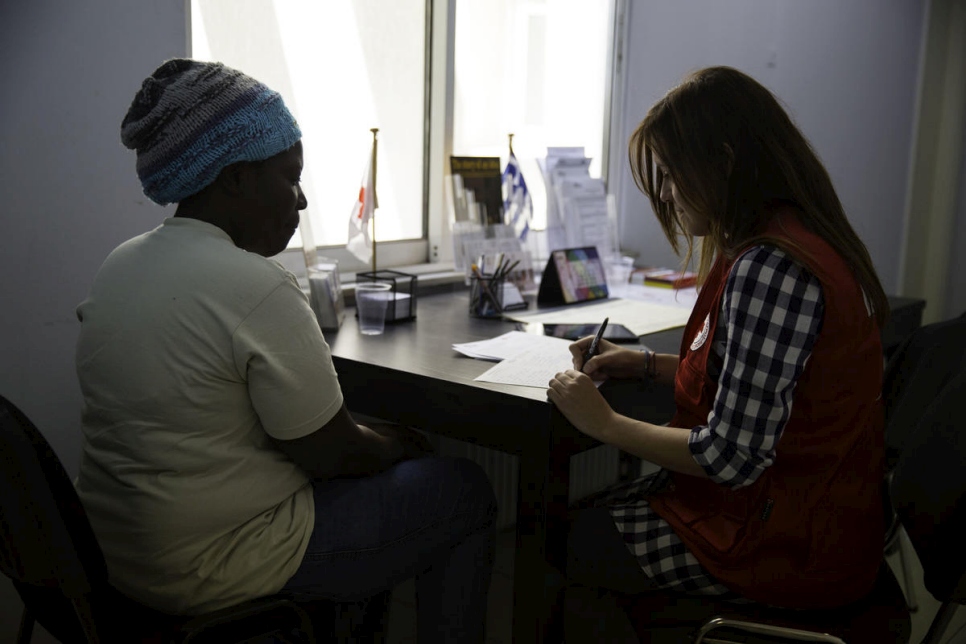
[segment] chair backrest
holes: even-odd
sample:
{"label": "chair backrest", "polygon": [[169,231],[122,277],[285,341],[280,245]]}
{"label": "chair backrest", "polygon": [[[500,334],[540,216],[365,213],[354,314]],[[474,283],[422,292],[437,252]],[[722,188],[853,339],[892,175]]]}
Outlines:
{"label": "chair backrest", "polygon": [[966,602],[966,523],[966,425],[963,402],[966,398],[966,371],[962,371],[951,379],[924,412],[913,433],[908,436],[892,480],[891,493],[895,509],[922,564],[926,589],[939,601]]}
{"label": "chair backrest", "polygon": [[[43,435],[14,404],[0,395],[0,570],[14,581],[28,605],[24,589],[34,589],[36,596],[54,601],[59,598],[69,613],[64,617],[74,622],[73,612],[86,610],[77,605],[89,607],[91,597],[107,585],[107,571],[104,558],[69,476]],[[78,620],[87,621],[84,616],[77,613]]]}
{"label": "chair backrest", "polygon": [[918,329],[897,348],[886,366],[883,388],[886,417],[885,441],[887,468],[893,469],[910,434],[915,428],[923,412],[947,382],[966,368],[966,314],[953,319],[926,325]]}

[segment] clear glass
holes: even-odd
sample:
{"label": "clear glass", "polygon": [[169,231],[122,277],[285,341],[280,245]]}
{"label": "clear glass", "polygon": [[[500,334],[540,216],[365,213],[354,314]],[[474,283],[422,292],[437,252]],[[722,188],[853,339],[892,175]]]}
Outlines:
{"label": "clear glass", "polygon": [[391,288],[389,284],[381,282],[358,282],[355,287],[355,295],[358,318],[359,330],[364,335],[375,335],[382,334],[384,330],[389,299],[392,297]]}

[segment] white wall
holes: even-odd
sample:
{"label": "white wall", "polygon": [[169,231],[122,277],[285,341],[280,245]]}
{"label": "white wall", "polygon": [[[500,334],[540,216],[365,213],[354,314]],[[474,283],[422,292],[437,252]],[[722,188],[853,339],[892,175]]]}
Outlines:
{"label": "white wall", "polygon": [[[630,0],[630,29],[624,121],[613,144],[625,150],[628,138],[652,104],[691,70],[710,65],[730,65],[752,75],[778,95],[819,154],[830,173],[854,228],[868,247],[887,293],[897,293],[899,254],[913,131],[914,108],[926,0],[675,0]],[[639,263],[676,265],[680,262],[670,251],[646,198],[636,189],[628,171],[625,152],[618,192],[622,221],[622,239],[627,248],[640,253]]]}
{"label": "white wall", "polygon": [[[95,273],[108,252],[120,242],[158,224],[165,214],[144,198],[134,172],[135,155],[119,143],[120,123],[141,81],[166,58],[185,55],[187,38],[184,0],[85,0],[79,3],[56,0],[4,1],[0,4],[0,275],[0,393],[19,406],[41,428],[72,475],[77,471],[80,396],[72,361],[78,325],[73,309],[86,295]],[[19,603],[8,580],[0,579],[0,642],[13,641],[19,616]]]}

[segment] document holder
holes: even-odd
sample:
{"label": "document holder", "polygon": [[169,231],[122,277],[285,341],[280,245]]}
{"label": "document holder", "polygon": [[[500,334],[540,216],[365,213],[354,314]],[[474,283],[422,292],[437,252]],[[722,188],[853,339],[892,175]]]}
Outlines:
{"label": "document holder", "polygon": [[569,304],[599,299],[607,299],[609,295],[605,271],[596,246],[556,250],[552,252],[542,276],[537,297],[538,304],[551,306]]}
{"label": "document holder", "polygon": [[317,262],[307,267],[307,276],[310,292],[310,304],[323,330],[339,330],[345,315],[345,303],[339,276],[337,259],[319,258]]}

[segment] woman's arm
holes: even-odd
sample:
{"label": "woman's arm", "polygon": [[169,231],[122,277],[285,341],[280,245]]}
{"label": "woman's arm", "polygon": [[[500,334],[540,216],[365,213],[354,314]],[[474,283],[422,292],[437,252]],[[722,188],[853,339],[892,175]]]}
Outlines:
{"label": "woman's arm", "polygon": [[674,384],[677,370],[679,363],[679,355],[675,354],[654,353],[655,367],[653,377],[653,381],[659,384],[670,385]]}
{"label": "woman's arm", "polygon": [[356,423],[343,405],[333,418],[324,426],[306,436],[292,440],[273,439],[278,448],[313,478],[320,479],[369,476],[382,471],[399,461],[420,456],[430,451],[425,439],[414,431],[400,426],[379,425],[370,427]]}
{"label": "woman's arm", "polygon": [[[823,311],[821,287],[817,279],[778,250],[757,248],[737,262],[728,283],[719,322],[724,328],[711,340],[721,344],[722,366],[717,393],[707,425],[690,428],[663,427],[621,416],[612,410],[587,375],[573,371],[556,374],[547,395],[580,431],[670,470],[709,478],[734,488],[752,483],[773,461],[778,441],[791,410],[792,394],[820,330]],[[679,357],[668,354],[657,354],[655,381],[672,383]],[[632,364],[625,348],[619,364]],[[587,362],[588,372],[593,365],[594,359]],[[633,364],[644,365],[643,357]]]}
{"label": "woman's arm", "polygon": [[718,380],[718,387],[706,425],[694,428],[689,445],[694,458],[716,482],[734,488],[751,484],[774,462],[777,446],[791,413],[796,384],[807,362],[822,325],[824,306],[821,284],[817,278],[782,251],[769,246],[751,248],[736,261],[728,278],[715,337],[715,353],[723,358],[719,363],[720,373],[709,363],[709,375]]}
{"label": "woman's arm", "polygon": [[605,340],[600,341],[599,353],[584,364],[583,357],[594,338],[584,337],[568,346],[573,358],[574,369],[595,377],[647,380],[651,379],[661,384],[673,384],[679,359],[676,354],[658,354],[647,350],[643,351],[626,348]]}
{"label": "woman's arm", "polygon": [[707,476],[704,469],[693,458],[688,445],[690,429],[661,426],[620,415],[611,408],[600,393],[589,375],[572,370],[556,374],[550,385],[547,396],[575,426],[580,431],[593,437],[602,442],[614,445],[623,450],[670,470],[697,476]]}

